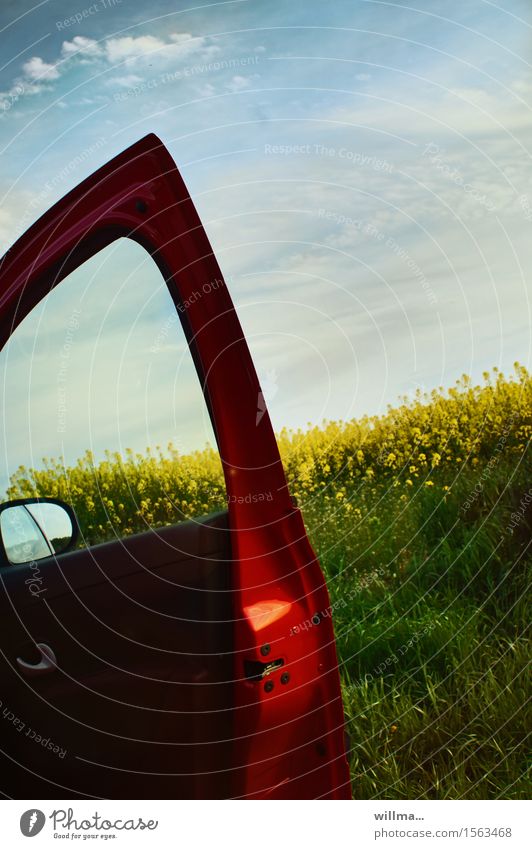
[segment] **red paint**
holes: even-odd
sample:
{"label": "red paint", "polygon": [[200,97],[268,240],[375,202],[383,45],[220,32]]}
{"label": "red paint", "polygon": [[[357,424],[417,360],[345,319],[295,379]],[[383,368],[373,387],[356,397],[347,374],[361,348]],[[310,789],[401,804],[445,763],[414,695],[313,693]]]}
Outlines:
{"label": "red paint", "polygon": [[[334,638],[330,616],[315,616],[329,608],[329,599],[323,576],[307,537],[300,512],[291,501],[273,430],[244,335],[220,270],[191,199],[168,151],[152,134],[132,146],[70,192],[23,235],[0,262],[0,345],[5,343],[16,326],[44,296],[70,272],[120,235],[130,237],[145,247],[161,268],[186,331],[213,422],[226,478],[234,565],[234,733],[233,762],[226,765],[232,795],[250,798],[350,798],[349,772],[344,751],[344,723]],[[244,660],[268,662],[281,658],[284,665],[267,676],[274,686],[268,693],[263,682],[244,678]],[[260,650],[266,643],[271,647],[266,658]],[[193,296],[208,287],[209,297]],[[289,673],[288,683],[281,684],[281,673]]]}

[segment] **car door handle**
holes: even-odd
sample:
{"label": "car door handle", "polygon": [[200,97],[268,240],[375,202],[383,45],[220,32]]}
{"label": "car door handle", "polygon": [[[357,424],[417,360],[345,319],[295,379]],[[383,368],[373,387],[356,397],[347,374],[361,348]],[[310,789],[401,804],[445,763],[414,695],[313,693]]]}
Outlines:
{"label": "car door handle", "polygon": [[54,652],[49,646],[43,643],[35,644],[40,654],[40,661],[35,664],[30,663],[17,656],[17,664],[24,674],[28,677],[40,676],[54,671],[57,667],[57,660]]}

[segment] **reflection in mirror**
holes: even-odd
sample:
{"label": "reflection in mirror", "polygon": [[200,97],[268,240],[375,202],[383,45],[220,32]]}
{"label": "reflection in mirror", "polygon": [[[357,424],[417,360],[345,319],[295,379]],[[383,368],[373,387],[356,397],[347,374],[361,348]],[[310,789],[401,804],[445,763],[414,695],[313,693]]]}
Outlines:
{"label": "reflection in mirror", "polygon": [[7,507],[0,513],[0,532],[8,560],[14,565],[40,559],[61,553],[70,545],[74,532],[71,519],[67,511],[60,504],[41,502],[37,503],[20,504]]}

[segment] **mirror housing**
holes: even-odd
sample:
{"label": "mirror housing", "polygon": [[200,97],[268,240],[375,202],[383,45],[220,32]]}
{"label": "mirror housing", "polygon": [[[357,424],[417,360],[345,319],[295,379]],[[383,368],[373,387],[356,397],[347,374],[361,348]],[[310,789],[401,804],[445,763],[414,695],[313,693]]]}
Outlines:
{"label": "mirror housing", "polygon": [[14,565],[25,564],[60,554],[72,548],[77,541],[79,530],[75,514],[72,508],[61,500],[53,498],[23,498],[0,503],[0,540],[4,565]]}

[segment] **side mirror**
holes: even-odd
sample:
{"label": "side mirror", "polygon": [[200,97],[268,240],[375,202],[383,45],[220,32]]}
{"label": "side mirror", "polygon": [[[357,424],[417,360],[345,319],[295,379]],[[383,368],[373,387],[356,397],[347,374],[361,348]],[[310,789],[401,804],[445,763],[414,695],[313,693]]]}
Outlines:
{"label": "side mirror", "polygon": [[78,536],[78,526],[74,512],[70,506],[59,500],[51,498],[29,498],[10,501],[0,504],[0,538],[8,563],[15,565],[34,561],[62,553],[74,545]]}

